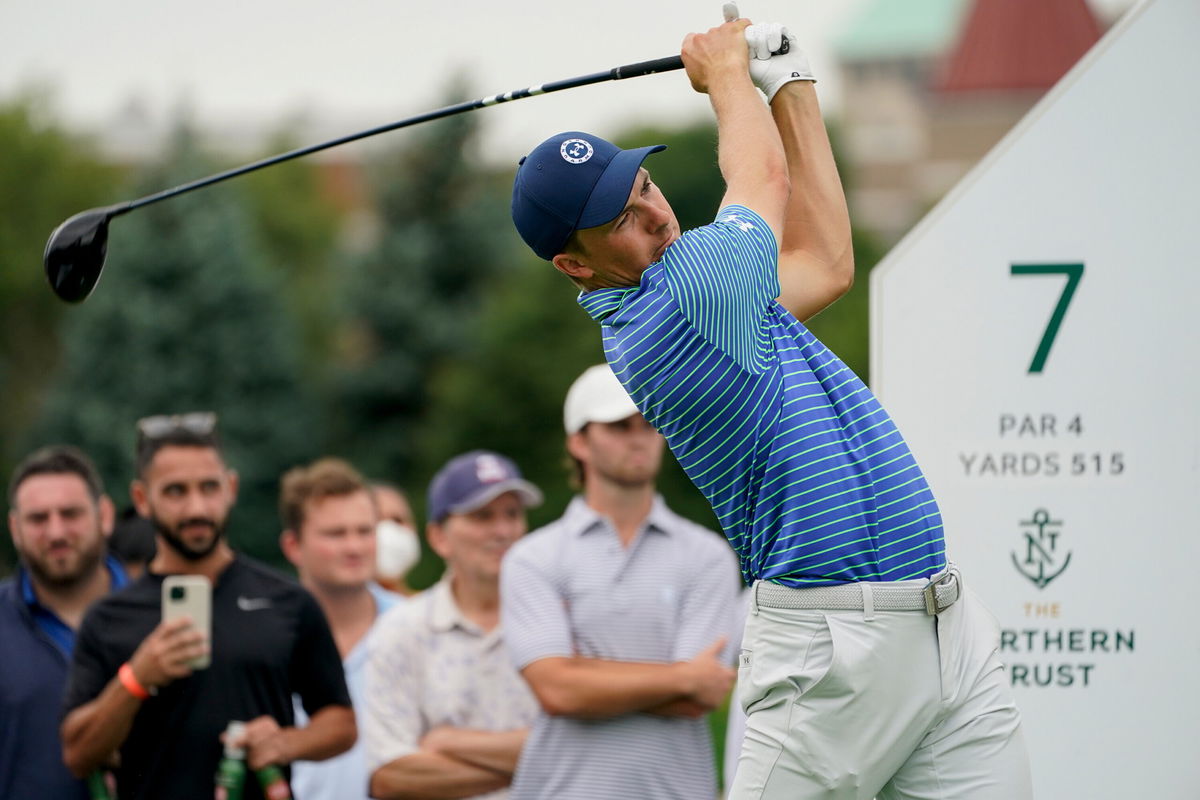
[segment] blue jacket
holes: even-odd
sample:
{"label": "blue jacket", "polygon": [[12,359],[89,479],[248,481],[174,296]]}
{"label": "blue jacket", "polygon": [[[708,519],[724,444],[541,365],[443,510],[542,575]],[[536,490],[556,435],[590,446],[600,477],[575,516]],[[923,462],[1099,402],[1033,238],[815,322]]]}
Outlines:
{"label": "blue jacket", "polygon": [[69,654],[39,627],[22,595],[19,575],[0,583],[0,797],[9,800],[85,800],[88,796],[84,783],[74,778],[63,764],[59,730],[63,695],[71,659]]}

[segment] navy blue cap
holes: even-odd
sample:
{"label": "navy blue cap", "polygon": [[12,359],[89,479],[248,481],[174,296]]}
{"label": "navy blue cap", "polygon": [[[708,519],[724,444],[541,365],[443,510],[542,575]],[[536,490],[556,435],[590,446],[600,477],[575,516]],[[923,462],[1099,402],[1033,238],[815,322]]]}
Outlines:
{"label": "navy blue cap", "polygon": [[432,479],[428,495],[428,519],[440,523],[450,514],[468,513],[480,508],[505,492],[515,492],[527,508],[542,503],[542,494],[537,487],[525,480],[514,462],[498,453],[476,450],[457,456],[445,464]]}
{"label": "navy blue cap", "polygon": [[549,261],[562,251],[573,231],[602,225],[616,218],[625,207],[639,168],[649,154],[665,149],[665,144],[624,150],[597,136],[572,130],[547,139],[521,160],[514,182],[511,211],[514,224],[523,239],[539,257]]}

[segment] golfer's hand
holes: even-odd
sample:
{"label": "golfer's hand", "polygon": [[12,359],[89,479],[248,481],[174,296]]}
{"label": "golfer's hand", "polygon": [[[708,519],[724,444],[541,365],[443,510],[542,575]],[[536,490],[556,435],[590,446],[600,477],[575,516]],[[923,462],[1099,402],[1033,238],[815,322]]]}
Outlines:
{"label": "golfer's hand", "polygon": [[193,671],[187,663],[206,654],[209,647],[206,635],[192,626],[190,619],[185,617],[162,622],[143,641],[129,660],[130,666],[139,683],[148,690],[164,686],[175,680],[190,675]]}
{"label": "golfer's hand", "polygon": [[270,715],[264,715],[247,722],[242,743],[246,750],[247,764],[251,770],[258,770],[270,764],[285,765],[290,761],[285,745],[286,733]]}
{"label": "golfer's hand", "polygon": [[707,710],[715,709],[723,702],[730,690],[736,677],[736,671],[721,660],[721,653],[728,639],[723,636],[690,661],[682,663],[688,694],[691,700]]}
{"label": "golfer's hand", "polygon": [[[745,36],[750,55],[749,70],[754,84],[766,94],[769,103],[781,87],[790,82],[798,80],[815,81],[806,56],[796,45],[794,36],[790,35],[786,27],[776,23],[762,23],[745,28]],[[786,39],[790,45],[787,53],[778,53]]]}
{"label": "golfer's hand", "polygon": [[703,34],[689,34],[684,40],[680,52],[691,84],[697,92],[708,93],[719,81],[747,74],[749,58],[743,31],[750,24],[748,20],[738,19],[714,28]]}

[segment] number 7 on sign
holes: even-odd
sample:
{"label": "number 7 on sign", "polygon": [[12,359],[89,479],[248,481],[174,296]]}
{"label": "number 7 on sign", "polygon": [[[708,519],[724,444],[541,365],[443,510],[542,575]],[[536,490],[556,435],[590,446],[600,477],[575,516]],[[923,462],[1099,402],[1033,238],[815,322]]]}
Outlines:
{"label": "number 7 on sign", "polygon": [[1067,281],[1047,325],[1027,373],[1041,373],[1070,303],[1083,275],[1084,264],[1080,263],[1070,264],[1011,264],[1011,273],[1014,277],[1032,275],[1066,275]]}

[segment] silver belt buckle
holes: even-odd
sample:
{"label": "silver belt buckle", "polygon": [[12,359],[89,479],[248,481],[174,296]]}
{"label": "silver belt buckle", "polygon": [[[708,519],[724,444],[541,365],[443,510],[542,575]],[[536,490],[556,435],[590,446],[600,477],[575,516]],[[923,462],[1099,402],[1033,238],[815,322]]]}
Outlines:
{"label": "silver belt buckle", "polygon": [[938,612],[936,601],[936,595],[935,590],[938,583],[931,580],[924,588],[922,592],[924,599],[926,613],[930,616],[936,616]]}
{"label": "silver belt buckle", "polygon": [[[957,579],[957,568],[952,564],[948,563],[946,569],[941,573],[931,578],[929,583],[922,589],[926,613],[930,616],[936,616],[939,612],[937,604],[936,588],[944,583]],[[952,601],[947,607],[953,604]]]}

